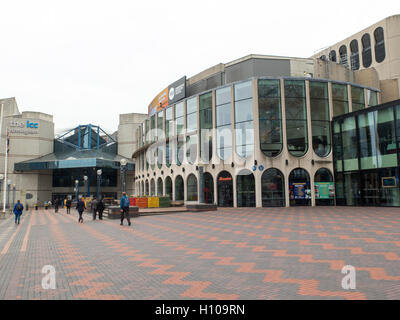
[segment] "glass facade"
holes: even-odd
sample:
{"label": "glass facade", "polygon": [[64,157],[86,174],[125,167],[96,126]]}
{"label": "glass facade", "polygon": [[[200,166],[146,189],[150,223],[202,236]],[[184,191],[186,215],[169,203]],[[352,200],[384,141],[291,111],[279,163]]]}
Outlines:
{"label": "glass facade", "polygon": [[223,207],[233,207],[233,180],[232,176],[229,172],[225,171],[223,171],[218,174],[217,179],[217,186],[218,190],[217,197],[218,206]]}
{"label": "glass facade", "polygon": [[349,108],[348,95],[347,85],[343,84],[332,83],[332,87],[333,113],[333,117],[341,115],[349,112]]}
{"label": "glass facade", "polygon": [[252,82],[250,81],[241,83],[234,85],[235,105],[235,136],[236,144],[235,142],[236,152],[240,157],[245,158],[249,157],[253,153],[254,145],[254,135],[253,112],[252,89]]}
{"label": "glass facade", "polygon": [[180,201],[180,200],[184,200],[184,181],[182,177],[180,175],[176,177],[175,182],[175,200]]}
{"label": "glass facade", "polygon": [[203,162],[207,163],[211,160],[212,156],[212,130],[213,126],[212,107],[212,92],[207,93],[199,96],[199,109],[200,131],[200,157]]}
{"label": "glass facade", "polygon": [[180,102],[175,105],[175,134],[178,135],[182,134],[184,129],[184,102]]}
{"label": "glass facade", "polygon": [[340,147],[335,147],[334,152],[335,166],[336,192],[337,204],[341,205],[400,206],[399,169],[398,151],[400,146],[399,131],[399,117],[398,113],[400,105],[391,103],[385,106],[366,109],[355,113],[335,118],[332,125],[335,137],[335,143],[341,143]]}
{"label": "glass facade", "polygon": [[262,195],[262,207],[281,207],[285,206],[285,188],[284,177],[281,171],[275,168],[271,168],[264,171],[261,179]]}
{"label": "glass facade", "polygon": [[165,137],[168,138],[172,136],[173,136],[173,106],[172,108],[171,106],[167,108],[165,112]]}
{"label": "glass facade", "polygon": [[285,80],[285,99],[286,121],[287,144],[288,150],[293,156],[300,157],[306,154],[308,147],[307,113],[306,102],[305,81],[301,80]]}
{"label": "glass facade", "polygon": [[256,202],[255,197],[255,181],[253,173],[247,169],[243,169],[236,177],[237,197],[237,207],[255,207]]}
{"label": "glass facade", "polygon": [[282,133],[282,118],[281,105],[280,80],[268,80],[260,79],[258,82],[258,93],[259,115],[259,123],[260,147],[262,152],[269,157],[274,157],[280,154],[283,148]]}
{"label": "glass facade", "polygon": [[330,119],[329,108],[328,86],[328,82],[320,82],[310,81],[309,85],[310,95],[311,124],[312,126],[312,139],[313,149],[316,154],[321,157],[324,157],[328,155],[331,149]]}
{"label": "glass facade", "polygon": [[231,101],[231,87],[227,87],[220,89],[216,90],[216,115],[217,153],[218,157],[222,160],[228,160],[232,155],[232,140]]}
{"label": "glass facade", "polygon": [[193,97],[195,98],[188,99],[186,102],[186,131],[188,132],[192,132],[197,130],[197,97]]}
{"label": "glass facade", "polygon": [[352,106],[352,111],[356,111],[361,110],[365,108],[364,91],[364,89],[359,87],[351,86]]}
{"label": "glass facade", "polygon": [[198,199],[198,188],[197,179],[195,175],[194,174],[190,174],[187,179],[187,201],[197,201]]}

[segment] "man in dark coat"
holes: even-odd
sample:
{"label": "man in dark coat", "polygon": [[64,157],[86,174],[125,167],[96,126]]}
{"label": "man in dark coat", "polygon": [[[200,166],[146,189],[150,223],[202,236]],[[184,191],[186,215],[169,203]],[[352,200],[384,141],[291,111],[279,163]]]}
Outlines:
{"label": "man in dark coat", "polygon": [[83,222],[82,214],[83,212],[86,208],[84,201],[83,202],[82,198],[79,198],[78,202],[77,203],[76,208],[78,212],[79,216],[78,222],[84,223]]}

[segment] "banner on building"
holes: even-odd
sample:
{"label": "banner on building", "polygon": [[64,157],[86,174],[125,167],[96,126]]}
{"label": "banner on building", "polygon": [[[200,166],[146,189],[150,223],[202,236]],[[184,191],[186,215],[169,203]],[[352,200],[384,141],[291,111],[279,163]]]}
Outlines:
{"label": "banner on building", "polygon": [[335,194],[334,183],[332,182],[315,182],[315,198],[318,199],[333,199]]}
{"label": "banner on building", "polygon": [[171,84],[157,95],[148,106],[148,115],[151,116],[167,107],[167,106],[179,101],[186,97],[186,76],[185,76]]}

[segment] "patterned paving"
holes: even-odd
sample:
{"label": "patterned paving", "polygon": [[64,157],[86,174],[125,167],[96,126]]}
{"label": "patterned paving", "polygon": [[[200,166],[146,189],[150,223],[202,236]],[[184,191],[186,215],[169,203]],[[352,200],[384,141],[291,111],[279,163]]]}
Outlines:
{"label": "patterned paving", "polygon": [[[85,224],[78,224],[76,211],[68,216],[62,208],[59,213],[46,210],[25,213],[19,226],[15,225],[12,218],[0,221],[0,299],[94,299],[98,300],[147,299],[215,299],[219,300],[254,299],[400,299],[400,208],[375,208],[319,207],[309,208],[220,209],[215,212],[192,213],[188,212],[140,217],[133,220],[133,227],[121,226],[117,220],[92,221],[90,214],[84,216]],[[354,266],[356,273],[356,288],[348,290],[342,289],[342,268],[346,265]],[[45,289],[42,285],[42,268],[47,265],[54,266],[56,289]]]}

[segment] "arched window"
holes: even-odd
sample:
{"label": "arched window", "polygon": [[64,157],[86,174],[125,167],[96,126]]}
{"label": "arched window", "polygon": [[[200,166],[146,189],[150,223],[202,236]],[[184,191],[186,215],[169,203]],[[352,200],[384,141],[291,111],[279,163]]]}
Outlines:
{"label": "arched window", "polygon": [[163,196],[163,182],[161,177],[159,177],[157,181],[157,196]]}
{"label": "arched window", "polygon": [[160,144],[157,148],[157,165],[159,169],[161,169],[163,162],[164,164],[163,154],[164,144]]}
{"label": "arched window", "polygon": [[369,34],[367,33],[363,35],[361,40],[362,44],[362,52],[363,66],[366,68],[370,67],[372,63],[372,58],[371,43],[371,39]]}
{"label": "arched window", "polygon": [[172,150],[170,142],[168,142],[170,141],[166,142],[165,146],[166,160],[166,166],[169,168],[171,165],[171,160]]}
{"label": "arched window", "polygon": [[283,148],[282,133],[282,121],[280,85],[280,80],[274,80],[260,79],[258,82],[259,123],[260,147],[265,156],[274,157],[280,154]]}
{"label": "arched window", "polygon": [[307,118],[306,102],[305,85],[305,81],[299,80],[285,80],[285,101],[286,121],[287,143],[288,150],[293,156],[300,157],[307,153],[308,147]]}
{"label": "arched window", "polygon": [[153,179],[151,179],[150,188],[150,194],[151,196],[155,196],[155,180]]}
{"label": "arched window", "polygon": [[254,146],[254,134],[253,113],[252,90],[252,81],[245,82],[234,85],[235,103],[235,125],[236,153],[242,158],[246,158],[253,154]]}
{"label": "arched window", "polygon": [[326,206],[330,205],[334,205],[334,199],[335,189],[333,181],[333,177],[329,169],[323,168],[319,168],[315,174],[314,180],[315,194],[315,199],[316,205]]}
{"label": "arched window", "polygon": [[289,178],[289,188],[290,206],[311,206],[311,194],[310,181],[310,177],[307,171],[301,168],[296,168],[290,173]]}
{"label": "arched window", "polygon": [[174,135],[173,128],[173,108],[174,107],[170,106],[166,109],[165,120],[165,137],[168,138]]}
{"label": "arched window", "polygon": [[205,163],[209,163],[212,157],[212,130],[213,126],[212,109],[212,93],[211,92],[200,95],[199,99],[200,133],[199,135],[200,139],[200,154],[201,160]]}
{"label": "arched window", "polygon": [[231,123],[232,125],[231,116],[231,86],[227,87],[216,90],[216,111],[217,151],[218,157],[223,160],[229,159],[232,155],[232,130]]}
{"label": "arched window", "polygon": [[384,31],[382,27],[378,27],[374,32],[375,44],[375,58],[376,62],[380,63],[384,61],[385,57],[385,48],[384,35]]}
{"label": "arched window", "polygon": [[324,61],[327,61],[326,55],[322,55],[321,57],[320,55],[320,59]]}
{"label": "arched window", "polygon": [[355,39],[350,42],[350,49],[351,53],[350,57],[351,67],[352,70],[359,70],[360,66],[359,57],[359,50],[358,41]]}
{"label": "arched window", "polygon": [[198,185],[196,176],[194,174],[190,174],[187,179],[187,201],[197,201],[198,199]]}
{"label": "arched window", "polygon": [[280,170],[273,168],[265,170],[261,178],[262,192],[262,207],[281,207],[285,206],[285,197],[284,176]]}
{"label": "arched window", "polygon": [[140,195],[145,195],[144,180],[143,182],[142,180],[141,185]]}
{"label": "arched window", "polygon": [[175,179],[175,200],[180,201],[180,200],[184,200],[184,182],[182,176],[178,175]]}
{"label": "arched window", "polygon": [[335,52],[335,50],[331,50],[329,54],[329,60],[333,62],[337,62],[336,50]]}
{"label": "arched window", "polygon": [[172,201],[172,181],[171,177],[167,176],[169,177],[166,177],[165,182],[165,196],[169,196],[169,197]]}
{"label": "arched window", "polygon": [[204,202],[210,204],[214,203],[214,184],[212,175],[210,173],[206,172],[205,174],[204,172],[204,191],[203,189],[204,195]]}
{"label": "arched window", "polygon": [[196,162],[197,158],[197,134],[191,134],[193,135],[188,135],[186,138],[186,157],[189,164],[193,164]]}
{"label": "arched window", "polygon": [[145,196],[146,194],[148,197],[149,193],[149,182],[150,181],[146,180],[145,192]]}
{"label": "arched window", "polygon": [[256,202],[255,201],[255,181],[253,173],[249,170],[243,168],[238,174],[236,178],[237,180],[237,207],[255,207]]}
{"label": "arched window", "polygon": [[175,154],[176,158],[176,164],[180,167],[184,159],[184,136],[179,136],[181,137],[177,137],[177,138],[174,142],[176,146],[176,150]]}
{"label": "arched window", "polygon": [[348,66],[347,49],[345,45],[342,45],[339,49],[340,60],[340,64],[344,65],[344,66],[348,67]]}
{"label": "arched window", "polygon": [[328,155],[331,149],[330,126],[329,106],[328,89],[328,82],[309,81],[310,90],[310,106],[311,114],[312,136],[312,140],[314,152],[320,157],[324,157]]}
{"label": "arched window", "polygon": [[222,171],[218,174],[217,179],[218,199],[218,206],[223,207],[233,207],[233,181],[232,177],[230,173],[226,171]]}

